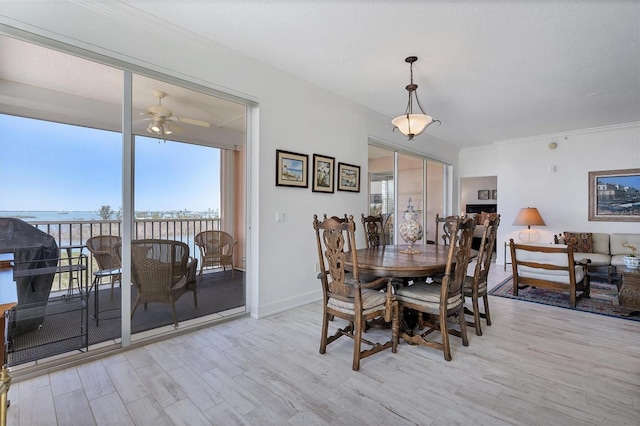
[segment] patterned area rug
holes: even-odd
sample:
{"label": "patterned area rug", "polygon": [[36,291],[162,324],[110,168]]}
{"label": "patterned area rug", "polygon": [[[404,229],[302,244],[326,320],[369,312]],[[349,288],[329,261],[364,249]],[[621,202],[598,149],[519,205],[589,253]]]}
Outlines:
{"label": "patterned area rug", "polygon": [[[582,298],[577,303],[576,309],[582,311],[615,317],[633,320],[640,321],[640,316],[638,312],[633,315],[629,316],[630,312],[620,308],[618,301],[618,293],[615,280],[613,284],[593,278],[591,280],[590,299]],[[568,292],[530,287],[519,290],[517,297],[513,295],[513,281],[511,276],[488,292],[490,295],[561,307],[570,309]]]}

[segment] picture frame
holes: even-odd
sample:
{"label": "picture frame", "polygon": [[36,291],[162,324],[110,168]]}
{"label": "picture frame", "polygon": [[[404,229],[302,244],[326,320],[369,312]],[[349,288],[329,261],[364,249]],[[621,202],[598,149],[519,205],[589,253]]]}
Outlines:
{"label": "picture frame", "polygon": [[282,150],[276,150],[276,186],[282,186],[308,188],[308,155]]}
{"label": "picture frame", "polygon": [[497,200],[497,189],[495,189],[491,191],[491,199],[493,200]]}
{"label": "picture frame", "polygon": [[597,221],[632,222],[640,222],[640,168],[588,172],[589,204],[588,221]]}
{"label": "picture frame", "polygon": [[488,190],[478,190],[478,200],[487,200],[489,199],[490,191]]}
{"label": "picture frame", "polygon": [[312,186],[312,191],[315,192],[334,193],[335,171],[335,159],[336,158],[313,153],[313,160],[312,177],[313,181]]}
{"label": "picture frame", "polygon": [[337,177],[338,181],[337,188],[340,191],[360,192],[360,166],[343,163],[338,162],[338,169]]}

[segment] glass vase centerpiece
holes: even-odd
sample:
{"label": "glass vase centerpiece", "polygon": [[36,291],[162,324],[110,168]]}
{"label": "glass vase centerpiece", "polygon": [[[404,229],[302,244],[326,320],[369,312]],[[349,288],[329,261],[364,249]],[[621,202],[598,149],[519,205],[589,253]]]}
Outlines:
{"label": "glass vase centerpiece", "polygon": [[418,212],[413,209],[411,197],[409,199],[408,206],[403,215],[404,222],[400,225],[399,230],[400,235],[406,243],[408,247],[404,250],[401,250],[401,253],[410,254],[417,254],[421,252],[413,248],[416,241],[422,239],[423,235],[423,229],[420,223],[418,222],[419,216]]}

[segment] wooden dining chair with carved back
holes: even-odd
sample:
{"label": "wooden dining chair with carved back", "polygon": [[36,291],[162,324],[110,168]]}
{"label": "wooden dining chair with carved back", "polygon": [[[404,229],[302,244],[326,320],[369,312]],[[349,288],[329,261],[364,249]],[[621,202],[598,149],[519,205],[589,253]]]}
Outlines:
{"label": "wooden dining chair with carved back", "polygon": [[435,240],[435,244],[440,244],[438,236],[439,238],[440,229],[442,229],[442,235],[440,236],[443,245],[449,245],[452,235],[452,228],[453,224],[458,218],[458,216],[450,216],[442,217],[438,214],[436,214],[435,222],[436,222]]}
{"label": "wooden dining chair with carved back", "polygon": [[[378,278],[371,282],[361,281],[358,269],[355,240],[355,226],[353,216],[349,216],[346,222],[332,218],[326,218],[322,221],[318,220],[318,216],[314,215],[313,226],[315,230],[320,271],[319,277],[322,287],[323,299],[322,333],[319,353],[324,354],[328,345],[344,335],[354,340],[352,367],[354,371],[359,370],[361,359],[389,348],[395,353],[397,345],[398,321],[397,302],[393,295],[393,288],[389,277]],[[367,322],[376,318],[382,318],[391,323],[391,336],[387,342],[373,342],[363,337]],[[347,321],[346,326],[339,326],[335,334],[329,336],[329,321],[334,318]],[[345,271],[346,252],[345,248],[349,243],[352,248],[352,272]],[[386,282],[386,292],[377,290]],[[371,347],[367,349],[362,349],[363,343]]]}
{"label": "wooden dining chair with carved back", "polygon": [[[483,225],[484,229],[481,239],[473,275],[471,276],[467,275],[464,284],[464,296],[471,298],[472,304],[472,311],[468,311],[466,307],[464,312],[473,316],[475,321],[466,323],[475,328],[476,335],[481,336],[482,332],[480,318],[484,318],[488,327],[491,325],[488,296],[488,284],[487,280],[496,241],[497,230],[500,222],[500,214],[484,215],[484,219],[481,223],[482,218],[475,217],[477,225]],[[484,314],[479,311],[479,299],[482,298],[484,305]]]}
{"label": "wooden dining chair with carved back", "polygon": [[382,246],[386,246],[384,225],[385,221],[382,215],[370,215],[365,217],[365,215],[361,213],[361,220],[363,227],[363,231],[365,239],[365,247],[370,248]]}
{"label": "wooden dining chair with carved back", "polygon": [[[408,344],[417,344],[442,350],[446,361],[451,361],[451,355],[449,335],[454,335],[462,338],[463,345],[468,347],[468,339],[464,317],[464,299],[462,290],[467,272],[475,223],[473,218],[457,218],[451,222],[452,243],[448,245],[448,256],[445,272],[441,283],[433,283],[417,282],[409,286],[399,288],[395,293],[399,303],[399,316],[403,319],[403,310],[412,309],[427,315],[423,319],[423,324],[427,329],[410,330],[402,326],[399,334]],[[448,321],[451,317],[455,317],[459,326],[459,330],[454,329],[448,325]],[[429,339],[431,333],[440,331],[441,341]]]}

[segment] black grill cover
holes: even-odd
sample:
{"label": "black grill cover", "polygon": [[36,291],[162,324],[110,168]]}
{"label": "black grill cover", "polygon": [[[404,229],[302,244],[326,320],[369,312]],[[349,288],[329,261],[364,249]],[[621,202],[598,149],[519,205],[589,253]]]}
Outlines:
{"label": "black grill cover", "polygon": [[[47,267],[54,267],[58,264],[59,251],[54,237],[19,219],[11,218],[0,218],[0,253],[14,252],[14,272],[29,269],[35,270]],[[16,279],[18,303],[12,313],[9,325],[8,338],[36,329],[42,324],[55,273],[46,274],[21,277]]]}

